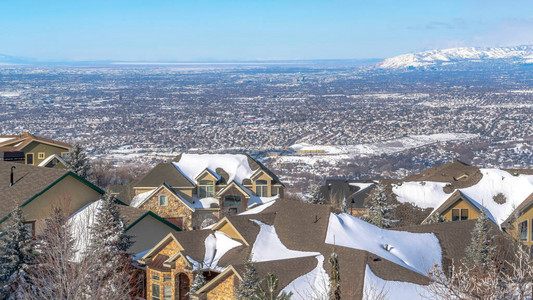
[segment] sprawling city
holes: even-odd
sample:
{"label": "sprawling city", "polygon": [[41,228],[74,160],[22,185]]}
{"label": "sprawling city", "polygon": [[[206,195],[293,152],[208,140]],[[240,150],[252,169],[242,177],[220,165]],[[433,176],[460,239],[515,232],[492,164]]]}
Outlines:
{"label": "sprawling city", "polygon": [[525,300],[533,298],[533,8],[526,0],[509,2],[456,0],[442,1],[244,1],[70,1],[21,1],[0,1],[0,45],[0,300],[416,300]]}

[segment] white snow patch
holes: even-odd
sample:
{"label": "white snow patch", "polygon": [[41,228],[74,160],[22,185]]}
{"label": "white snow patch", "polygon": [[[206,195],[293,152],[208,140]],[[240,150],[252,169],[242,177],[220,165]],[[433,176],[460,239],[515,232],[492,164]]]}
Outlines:
{"label": "white snow patch", "polygon": [[[533,193],[533,175],[521,175],[515,176],[505,171],[497,169],[480,169],[484,177],[476,185],[460,190],[462,192],[474,201],[479,207],[484,206],[496,220],[497,224],[501,224],[510,216],[514,209],[520,205],[527,197]],[[500,193],[506,196],[506,202],[503,204],[498,204],[492,198]]]}
{"label": "white snow patch", "polygon": [[234,180],[241,184],[243,179],[251,178],[255,170],[252,171],[248,163],[248,159],[246,155],[238,154],[192,154],[184,153],[181,157],[180,161],[174,163],[175,167],[185,175],[192,182],[196,182],[195,179],[198,175],[206,169],[210,170],[212,173],[216,174],[216,169],[221,168],[228,173],[229,177],[228,183]]}
{"label": "white snow patch", "polygon": [[442,251],[437,237],[432,233],[414,233],[382,229],[361,220],[346,213],[336,214],[331,213],[330,215],[326,238],[326,243],[367,251],[386,259],[397,264],[426,276],[432,267],[436,264],[441,265],[442,259]]}
{"label": "white snow patch", "polygon": [[375,184],[376,183],[349,183],[350,186],[359,187],[361,191],[362,190],[363,190]]}
{"label": "white snow patch", "polygon": [[320,255],[320,252],[308,252],[292,250],[288,249],[280,240],[273,225],[268,225],[257,220],[251,220],[260,226],[260,231],[257,236],[252,249],[252,256],[251,261],[256,262],[269,261],[285,259]]}
{"label": "white snow patch", "polygon": [[363,299],[370,300],[377,298],[380,292],[384,295],[384,299],[410,300],[417,299],[431,299],[430,295],[424,285],[423,286],[408,282],[394,281],[388,281],[380,278],[373,273],[367,264],[365,271],[364,286],[364,294]]}
{"label": "white snow patch", "polygon": [[206,267],[215,270],[219,270],[218,263],[221,257],[225,254],[230,250],[234,248],[243,245],[237,241],[232,239],[228,236],[222,232],[217,231],[208,236],[205,240],[205,254],[203,263],[204,267]]}
{"label": "white snow patch", "polygon": [[219,205],[219,200],[218,200],[215,198],[210,197],[204,198],[199,198],[193,197],[193,205],[192,205],[194,209],[202,209],[211,208],[211,205],[214,204]]}
{"label": "white snow patch", "polygon": [[91,236],[90,229],[94,225],[95,221],[96,215],[102,204],[102,200],[98,200],[87,204],[81,208],[69,218],[71,228],[71,232],[74,240],[74,244],[73,247],[76,252],[73,261],[76,262],[80,262],[89,244]]}
{"label": "white snow patch", "polygon": [[316,256],[317,262],[317,266],[312,271],[297,278],[287,285],[280,293],[284,292],[288,293],[292,292],[293,294],[292,299],[304,300],[311,299],[326,299],[329,292],[329,277],[324,268],[323,267],[324,259],[323,255]]}
{"label": "white snow patch", "polygon": [[[511,214],[527,197],[533,193],[533,175],[522,175],[515,176],[505,171],[497,169],[479,169],[483,176],[481,180],[476,184],[467,188],[459,189],[474,205],[480,209],[484,206],[487,210],[489,215],[497,224],[501,225]],[[408,202],[412,203],[422,208],[434,208],[434,211],[447,200],[452,194],[448,194],[444,193],[443,189],[447,183],[432,182],[426,181],[424,185],[419,181],[406,182],[401,185],[393,185],[393,191],[396,195],[399,202],[403,203]],[[506,197],[506,203],[499,204],[494,201],[493,197],[500,193]]]}
{"label": "white snow patch", "polygon": [[275,199],[264,204],[261,204],[253,208],[239,214],[240,215],[246,215],[257,214],[261,212],[275,203]]}
{"label": "white snow patch", "polygon": [[133,198],[130,204],[130,206],[138,208],[146,199],[155,189],[137,195]]}
{"label": "white snow patch", "polygon": [[393,185],[392,190],[399,202],[404,203],[408,202],[416,205],[424,209],[427,208],[434,208],[440,205],[449,198],[452,194],[446,194],[443,189],[447,183],[424,181],[416,181],[414,182],[405,182],[400,185]]}
{"label": "white snow patch", "polygon": [[0,143],[1,143],[14,139],[12,137],[6,138],[4,138],[0,137]]}

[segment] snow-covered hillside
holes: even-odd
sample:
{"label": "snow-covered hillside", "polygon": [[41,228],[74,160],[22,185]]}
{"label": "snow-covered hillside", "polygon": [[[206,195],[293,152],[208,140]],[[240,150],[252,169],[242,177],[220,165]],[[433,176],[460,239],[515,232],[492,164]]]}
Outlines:
{"label": "snow-covered hillside", "polygon": [[522,64],[529,64],[533,63],[533,45],[509,47],[498,47],[484,48],[474,47],[454,48],[438,50],[432,50],[421,52],[401,55],[386,59],[377,65],[379,68],[388,69],[423,68],[424,67],[441,66],[457,64],[463,62],[504,62]]}

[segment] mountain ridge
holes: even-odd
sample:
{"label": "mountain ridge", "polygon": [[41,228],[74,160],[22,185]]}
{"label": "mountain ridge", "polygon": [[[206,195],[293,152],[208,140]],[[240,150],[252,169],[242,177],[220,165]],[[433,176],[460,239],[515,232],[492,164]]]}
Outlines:
{"label": "mountain ridge", "polygon": [[400,55],[386,59],[376,65],[377,68],[386,69],[408,69],[429,68],[434,67],[459,65],[462,63],[470,63],[474,62],[483,63],[500,63],[523,64],[533,64],[533,45],[523,45],[512,47],[463,47],[433,50],[412,53]]}

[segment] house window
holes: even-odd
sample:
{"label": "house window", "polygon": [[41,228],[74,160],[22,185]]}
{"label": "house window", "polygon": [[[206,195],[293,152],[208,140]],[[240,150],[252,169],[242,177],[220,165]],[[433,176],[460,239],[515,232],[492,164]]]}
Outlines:
{"label": "house window", "polygon": [[228,215],[236,215],[238,212],[237,208],[233,207],[231,208],[229,208],[228,213]]}
{"label": "house window", "polygon": [[68,153],[70,152],[61,152],[61,156],[63,159],[67,159]]}
{"label": "house window", "polygon": [[241,206],[241,197],[236,195],[229,195],[224,197],[224,206],[229,207]]}
{"label": "house window", "polygon": [[151,279],[156,281],[160,281],[160,277],[159,274],[152,272],[151,277]]}
{"label": "house window", "polygon": [[171,282],[171,276],[168,274],[164,274],[163,277],[163,281],[166,282]]}
{"label": "house window", "polygon": [[44,159],[45,157],[45,153],[43,152],[39,152],[38,155],[38,159]]}
{"label": "house window", "polygon": [[26,164],[31,165],[35,164],[34,163],[34,154],[32,153],[27,153],[26,156]]}
{"label": "house window", "polygon": [[198,191],[198,195],[200,198],[213,197],[214,195],[214,182],[211,180],[201,180],[199,183]]}
{"label": "house window", "polygon": [[159,198],[159,206],[168,206],[168,199],[166,195],[159,195],[158,200]]}
{"label": "house window", "polygon": [[160,285],[155,283],[152,283],[152,299],[155,300],[160,300]]}
{"label": "house window", "polygon": [[171,287],[170,285],[166,285],[164,286],[163,287],[163,299],[166,300],[171,300],[172,298],[172,292]]}
{"label": "house window", "polygon": [[528,239],[528,227],[527,220],[524,221],[518,224],[518,235],[519,239],[523,241],[527,241]]}
{"label": "house window", "polygon": [[468,213],[469,215],[468,209],[454,209],[456,208],[452,209],[452,221],[464,220],[468,220]]}
{"label": "house window", "polygon": [[256,182],[256,195],[260,197],[268,197],[268,184],[266,180],[259,180],[257,181]]}

